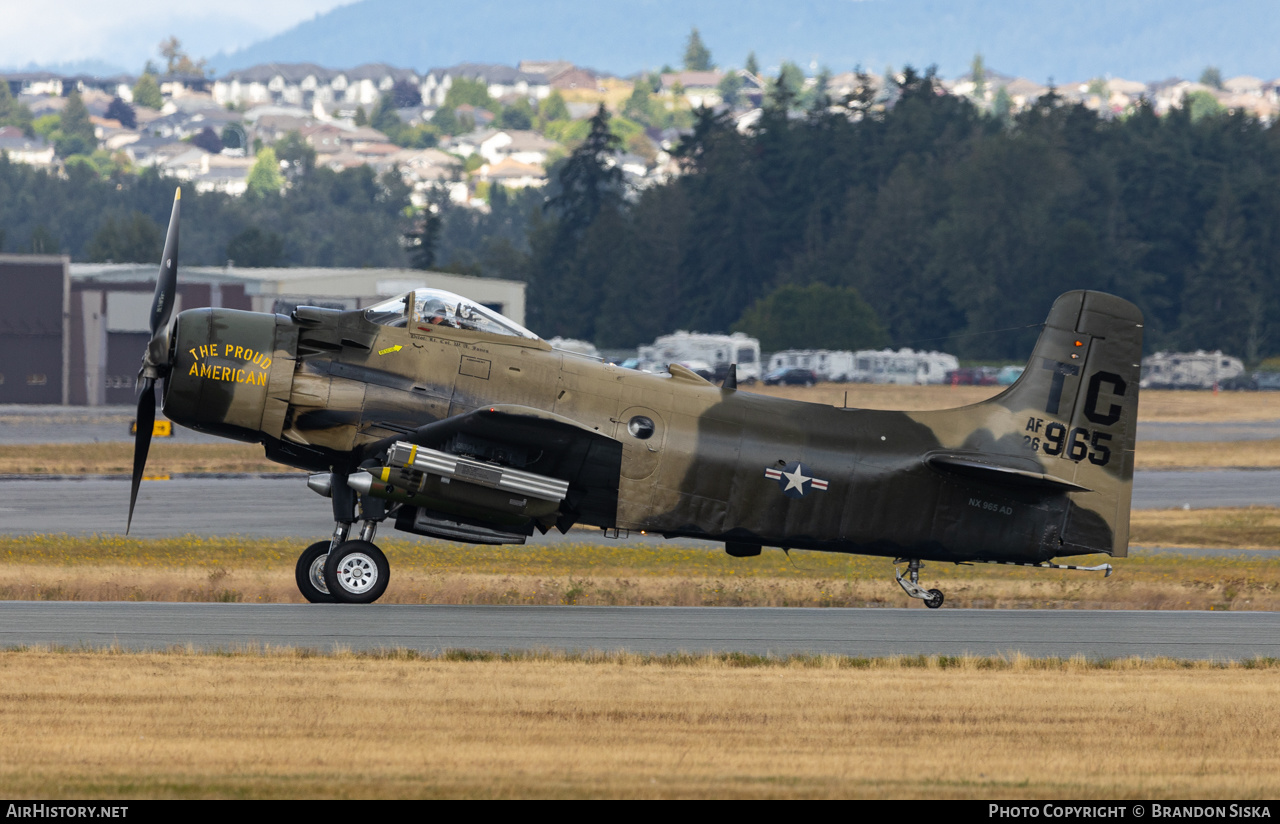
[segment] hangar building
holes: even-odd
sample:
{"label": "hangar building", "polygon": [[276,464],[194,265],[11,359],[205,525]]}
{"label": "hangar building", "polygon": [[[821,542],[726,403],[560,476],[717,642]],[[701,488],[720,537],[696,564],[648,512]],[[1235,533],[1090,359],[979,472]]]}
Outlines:
{"label": "hangar building", "polygon": [[[159,264],[72,264],[66,256],[0,255],[0,404],[132,405],[136,402],[135,380],[149,335],[149,313]],[[487,306],[523,325],[525,314],[525,283],[409,269],[236,268],[181,266],[176,310],[208,306],[287,314],[300,304],[349,310],[363,308],[412,289],[437,288],[455,292]]]}

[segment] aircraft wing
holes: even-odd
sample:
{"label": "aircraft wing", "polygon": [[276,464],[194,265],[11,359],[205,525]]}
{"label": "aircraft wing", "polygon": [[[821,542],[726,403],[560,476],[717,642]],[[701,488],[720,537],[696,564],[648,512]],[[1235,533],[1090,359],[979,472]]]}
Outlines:
{"label": "aircraft wing", "polygon": [[396,442],[404,442],[446,451],[478,449],[490,460],[497,458],[519,469],[569,481],[570,487],[566,502],[578,521],[611,523],[616,513],[622,453],[622,444],[612,437],[565,417],[548,411],[517,405],[492,405],[431,423],[409,434],[385,439],[365,447],[365,454],[375,455]]}

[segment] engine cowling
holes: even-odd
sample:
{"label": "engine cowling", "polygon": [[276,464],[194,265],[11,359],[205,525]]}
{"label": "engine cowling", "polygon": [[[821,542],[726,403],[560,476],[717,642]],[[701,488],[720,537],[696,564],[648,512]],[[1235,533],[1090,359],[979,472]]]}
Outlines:
{"label": "engine cowling", "polygon": [[297,336],[291,322],[282,316],[218,308],[201,308],[182,312],[177,319],[172,354],[172,367],[165,386],[164,413],[173,421],[196,430],[238,440],[254,442],[262,440],[262,434],[278,439],[286,416],[296,354]]}

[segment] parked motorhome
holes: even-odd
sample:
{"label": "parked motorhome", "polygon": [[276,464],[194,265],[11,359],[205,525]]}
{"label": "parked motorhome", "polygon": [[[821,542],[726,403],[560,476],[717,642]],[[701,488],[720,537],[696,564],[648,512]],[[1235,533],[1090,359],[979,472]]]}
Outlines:
{"label": "parked motorhome", "polygon": [[796,367],[808,369],[814,372],[819,380],[843,382],[848,380],[854,368],[854,353],[850,351],[806,350],[785,350],[773,354],[769,360],[769,371],[773,372],[788,367]]}
{"label": "parked motorhome", "polygon": [[851,381],[869,383],[910,385],[915,384],[942,384],[948,372],[959,368],[958,359],[952,355],[936,351],[924,352],[904,348],[896,352],[890,349],[880,350],[862,350],[854,353],[854,367],[849,377]]}
{"label": "parked motorhome", "polygon": [[1199,350],[1193,353],[1174,353],[1160,352],[1142,359],[1140,384],[1141,388],[1170,389],[1210,389],[1244,373],[1244,363],[1238,358],[1225,355],[1220,351],[1208,352]]}
{"label": "parked motorhome", "polygon": [[554,337],[549,342],[553,349],[569,352],[591,358],[596,359],[601,359],[600,353],[595,345],[589,342],[580,340]]}
{"label": "parked motorhome", "polygon": [[737,376],[739,381],[749,383],[762,378],[759,341],[742,333],[726,335],[695,333],[679,331],[673,334],[660,337],[651,345],[639,347],[638,355],[641,365],[660,370],[672,363],[704,362],[711,365],[717,374],[727,370],[730,364],[737,364]]}

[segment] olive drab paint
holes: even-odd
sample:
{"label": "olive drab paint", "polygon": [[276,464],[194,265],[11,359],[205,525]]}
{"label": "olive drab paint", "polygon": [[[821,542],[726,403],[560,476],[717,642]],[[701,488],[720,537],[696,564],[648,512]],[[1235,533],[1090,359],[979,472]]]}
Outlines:
{"label": "olive drab paint", "polygon": [[555,511],[537,509],[524,521],[511,515],[526,509],[487,491],[466,500],[466,478],[426,483],[412,500],[428,514],[525,532],[575,524],[715,539],[739,546],[774,546],[933,560],[1041,561],[1074,554],[1126,555],[1143,319],[1135,306],[1119,298],[1095,292],[1070,292],[1055,301],[1022,378],[997,397],[961,409],[903,412],[835,408],[718,387],[676,365],[668,377],[646,374],[552,349],[545,341],[458,328],[374,323],[363,313],[301,307],[288,317],[215,309],[188,310],[178,318],[164,412],[181,425],[263,445],[271,459],[312,471],[356,472],[362,464],[384,468],[387,449],[399,440],[568,481],[568,493]]}

